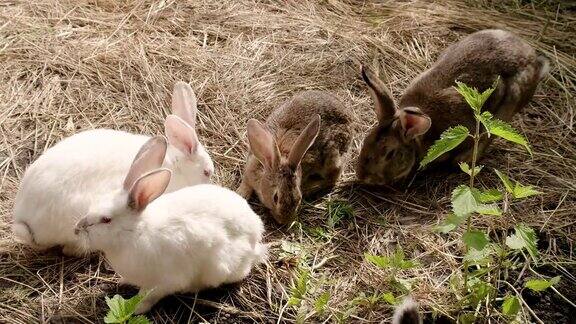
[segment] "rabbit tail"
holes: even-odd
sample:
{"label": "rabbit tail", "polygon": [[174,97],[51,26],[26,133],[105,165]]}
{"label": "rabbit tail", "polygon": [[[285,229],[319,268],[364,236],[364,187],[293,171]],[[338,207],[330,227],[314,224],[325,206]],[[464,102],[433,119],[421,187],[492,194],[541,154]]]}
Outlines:
{"label": "rabbit tail", "polygon": [[422,323],[422,319],[420,313],[418,309],[418,305],[412,298],[408,297],[403,301],[401,305],[396,308],[392,321],[392,324],[418,324]]}

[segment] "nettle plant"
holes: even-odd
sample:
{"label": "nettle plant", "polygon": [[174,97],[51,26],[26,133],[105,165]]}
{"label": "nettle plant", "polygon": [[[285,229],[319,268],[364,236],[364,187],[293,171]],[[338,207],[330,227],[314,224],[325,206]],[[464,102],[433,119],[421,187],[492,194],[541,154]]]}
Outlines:
{"label": "nettle plant", "polygon": [[149,324],[153,323],[148,318],[143,315],[135,315],[135,311],[145,296],[138,294],[129,299],[125,299],[119,295],[115,295],[113,298],[105,297],[106,303],[109,309],[106,316],[104,318],[104,323],[111,324]]}
{"label": "nettle plant", "polygon": [[[460,163],[460,169],[470,177],[468,183],[460,185],[453,190],[451,198],[452,211],[440,225],[435,228],[438,232],[447,233],[464,225],[465,229],[462,238],[465,248],[463,259],[463,274],[455,273],[450,281],[462,309],[459,319],[462,323],[472,322],[481,314],[485,316],[503,316],[513,319],[527,311],[532,312],[522,298],[521,293],[523,287],[517,288],[507,280],[512,270],[529,267],[530,263],[538,264],[537,238],[533,229],[523,224],[516,224],[513,234],[498,236],[498,231],[491,232],[497,241],[492,241],[489,236],[490,230],[475,228],[473,220],[477,217],[497,217],[513,211],[508,210],[506,202],[523,199],[540,193],[532,187],[512,180],[499,170],[494,170],[502,182],[504,190],[493,188],[484,188],[478,185],[475,180],[484,167],[477,164],[480,140],[487,137],[496,136],[520,145],[532,154],[528,141],[509,124],[496,118],[489,111],[482,111],[483,106],[496,87],[498,79],[493,87],[481,92],[460,82],[456,82],[456,89],[464,98],[473,111],[477,126],[472,131],[463,126],[455,126],[442,133],[440,138],[430,148],[420,165],[420,169],[455,148],[469,138],[473,139],[473,150],[470,164],[464,162]],[[559,282],[559,277],[548,279],[537,279],[526,281],[524,287],[539,292]],[[486,311],[481,311],[482,307],[486,307]]]}

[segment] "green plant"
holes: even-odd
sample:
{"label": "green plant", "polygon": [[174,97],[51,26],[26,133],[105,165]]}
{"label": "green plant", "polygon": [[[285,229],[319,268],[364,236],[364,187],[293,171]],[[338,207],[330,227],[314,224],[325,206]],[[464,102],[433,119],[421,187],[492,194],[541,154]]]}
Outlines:
{"label": "green plant", "polygon": [[[379,268],[387,271],[387,278],[386,280],[388,284],[396,293],[403,294],[408,293],[411,289],[412,285],[411,281],[399,278],[397,275],[399,271],[413,268],[419,266],[418,262],[411,260],[407,260],[401,247],[399,245],[393,254],[388,256],[376,255],[365,253],[364,257],[367,262]],[[394,297],[391,292],[386,296],[390,301],[390,296]]]}
{"label": "green plant", "polygon": [[[457,147],[467,139],[471,137],[473,144],[470,164],[464,162],[460,163],[460,169],[468,175],[468,183],[460,185],[453,190],[451,198],[452,213],[435,229],[444,234],[456,229],[461,225],[465,226],[462,238],[465,247],[462,276],[455,274],[451,280],[451,285],[456,288],[464,310],[468,305],[477,310],[473,313],[463,311],[459,317],[461,322],[474,321],[480,307],[486,306],[490,315],[496,308],[496,301],[503,300],[500,313],[506,316],[515,316],[522,306],[521,296],[513,286],[512,292],[503,298],[497,298],[508,269],[513,268],[524,258],[524,263],[538,262],[537,240],[536,235],[531,228],[522,224],[516,224],[514,233],[492,242],[489,229],[474,228],[474,217],[489,216],[496,217],[510,211],[500,209],[500,202],[507,197],[513,200],[526,198],[540,193],[531,186],[526,186],[511,180],[499,170],[494,170],[504,186],[504,192],[494,188],[483,188],[477,185],[477,177],[484,167],[477,164],[480,141],[494,135],[523,146],[529,154],[533,154],[527,140],[511,126],[503,121],[497,119],[488,112],[481,109],[496,87],[498,80],[493,86],[482,93],[458,81],[456,89],[464,98],[473,111],[476,123],[473,132],[463,126],[456,126],[446,130],[430,148],[420,165],[421,168]],[[525,286],[531,289],[540,288],[544,289],[556,283],[560,278],[544,282],[534,282]]]}
{"label": "green plant", "polygon": [[134,313],[145,296],[141,295],[136,295],[127,300],[119,295],[115,295],[113,298],[105,297],[106,303],[108,306],[109,310],[104,319],[104,323],[125,324],[151,324],[152,322],[147,319],[144,315],[139,315],[135,316]]}
{"label": "green plant", "polygon": [[344,219],[353,217],[353,209],[349,202],[342,200],[332,200],[332,199],[327,202],[327,224],[330,229],[333,229]]}
{"label": "green plant", "polygon": [[325,314],[329,309],[329,305],[331,296],[330,292],[321,288],[325,282],[325,278],[315,278],[318,274],[314,272],[314,269],[305,263],[300,263],[297,267],[291,282],[286,307],[292,308],[296,312],[295,323],[306,323],[311,317],[322,318],[326,317]]}

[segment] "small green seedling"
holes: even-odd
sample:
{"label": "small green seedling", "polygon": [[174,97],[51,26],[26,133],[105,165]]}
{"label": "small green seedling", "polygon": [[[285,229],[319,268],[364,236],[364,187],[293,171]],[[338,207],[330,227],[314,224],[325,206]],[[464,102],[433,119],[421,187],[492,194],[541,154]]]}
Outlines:
{"label": "small green seedling", "polygon": [[121,295],[116,295],[112,298],[106,297],[106,302],[109,308],[108,312],[104,319],[104,322],[110,324],[150,324],[153,323],[143,315],[134,315],[134,313],[145,296],[141,295],[136,295],[126,301]]}

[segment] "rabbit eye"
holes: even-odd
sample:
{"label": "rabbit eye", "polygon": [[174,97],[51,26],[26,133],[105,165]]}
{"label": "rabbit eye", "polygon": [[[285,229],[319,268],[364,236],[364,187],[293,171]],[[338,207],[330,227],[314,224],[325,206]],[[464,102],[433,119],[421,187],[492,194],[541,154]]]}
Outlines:
{"label": "rabbit eye", "polygon": [[278,194],[276,191],[273,196],[274,203],[277,204],[279,199]]}
{"label": "rabbit eye", "polygon": [[384,158],[386,160],[390,160],[393,155],[394,152],[393,151],[389,151],[385,153]]}
{"label": "rabbit eye", "polygon": [[210,177],[212,173],[211,170],[207,169],[206,168],[203,172],[206,177]]}
{"label": "rabbit eye", "polygon": [[111,222],[111,218],[107,217],[102,217],[100,221],[101,223],[106,224]]}

